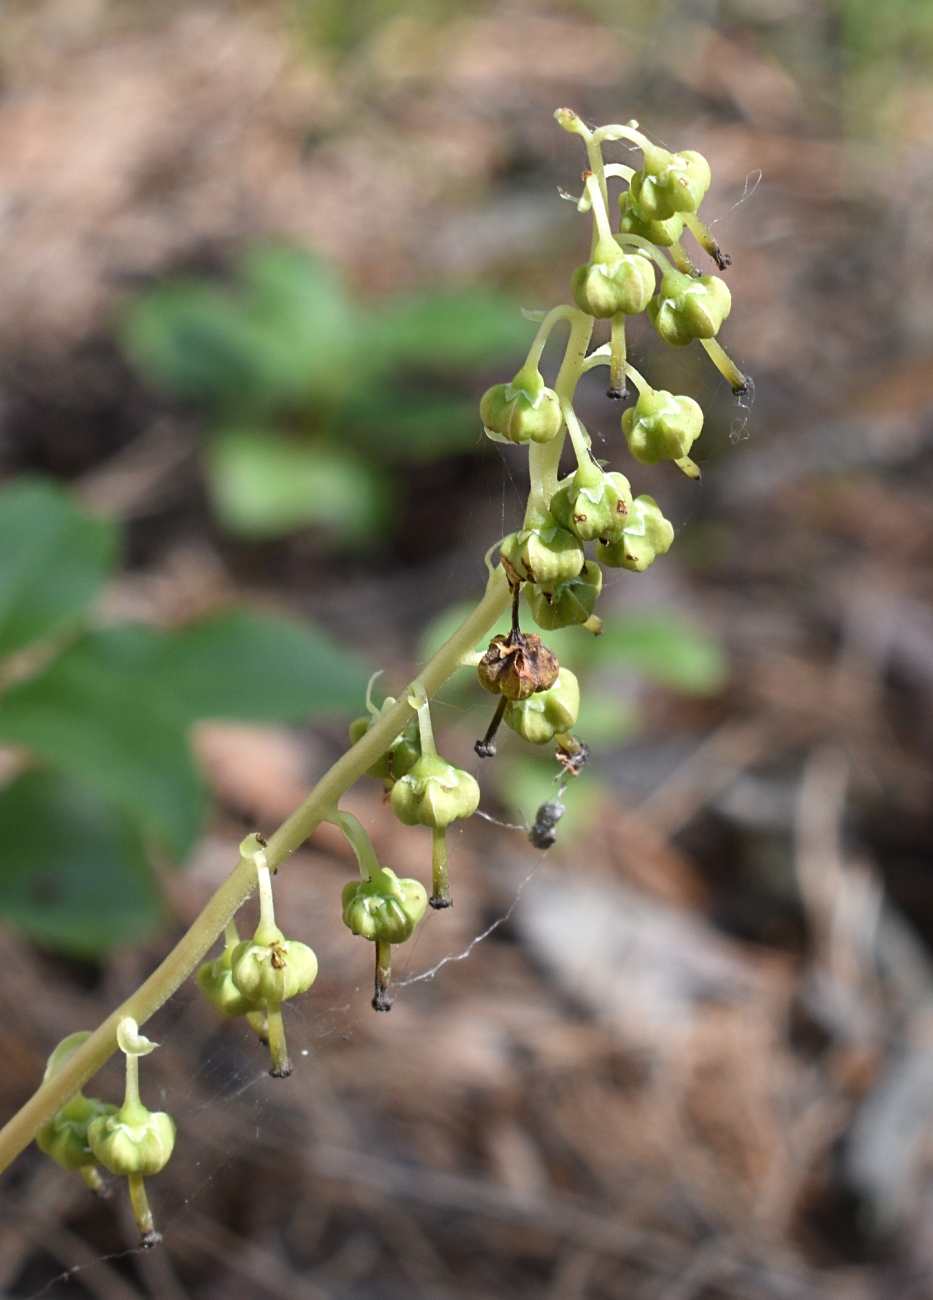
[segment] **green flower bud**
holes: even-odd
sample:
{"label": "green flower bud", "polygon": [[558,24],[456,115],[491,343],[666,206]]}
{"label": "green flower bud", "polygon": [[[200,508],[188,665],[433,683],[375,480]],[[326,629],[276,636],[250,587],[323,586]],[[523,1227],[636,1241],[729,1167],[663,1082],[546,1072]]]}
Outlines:
{"label": "green flower bud", "polygon": [[647,313],[660,337],[671,346],[679,347],[686,346],[694,339],[710,339],[716,335],[731,309],[731,295],[727,285],[719,277],[708,275],[692,278],[674,269],[664,275],[659,292],[648,305]]}
{"label": "green flower bud", "polygon": [[[389,748],[365,773],[369,776],[385,780],[393,780],[409,771],[421,754],[417,721],[410,723]],[[350,724],[349,735],[351,744],[356,744],[368,731],[376,719],[369,713],[356,719]],[[392,697],[387,697],[381,708],[382,713],[387,712],[397,701]]]}
{"label": "green flower bud", "polygon": [[671,154],[661,148],[645,153],[645,168],[634,174],[630,182],[630,194],[648,219],[664,221],[679,213],[696,213],[709,187],[711,178],[709,165],[703,156],[692,150]]}
{"label": "green flower bud", "polygon": [[311,948],[300,942],[287,940],[279,929],[275,926],[264,929],[260,942],[256,938],[239,943],[232,953],[232,974],[235,985],[251,1004],[265,1009],[276,1008],[283,1002],[308,990],[316,978],[318,967],[316,955]]}
{"label": "green flower bud", "polygon": [[616,540],[597,543],[596,556],[599,561],[611,567],[620,567],[639,572],[647,568],[657,556],[666,552],[672,543],[674,535],[673,526],[664,517],[654,499],[644,494],[634,500],[631,521]]}
{"label": "green flower bud", "polygon": [[[89,1171],[96,1165],[96,1159],[89,1147],[88,1128],[95,1119],[116,1114],[117,1106],[84,1095],[79,1090],[37,1134],[36,1142],[40,1150],[68,1171]],[[49,1057],[43,1079],[49,1080],[90,1035],[88,1031],[79,1031],[62,1040]]]}
{"label": "green flower bud", "polygon": [[400,879],[388,867],[373,871],[369,880],[351,881],[344,887],[342,895],[342,911],[344,924],[355,934],[371,941],[395,944],[406,941],[426,911],[428,899],[426,890],[418,880],[407,878]]}
{"label": "green flower bud", "polygon": [[634,458],[644,464],[653,464],[664,459],[679,460],[687,455],[702,429],[704,413],[698,403],[688,396],[675,396],[665,390],[646,390],[639,395],[636,405],[623,413],[622,426],[630,451]]}
{"label": "green flower bud", "polygon": [[144,1176],[154,1175],[162,1170],[172,1154],[176,1133],[176,1127],[171,1117],[165,1112],[150,1112],[140,1103],[127,1102],[114,1114],[94,1120],[88,1128],[88,1138],[91,1149],[97,1161],[113,1174],[124,1176],[136,1174]]}
{"label": "green flower bud", "polygon": [[486,392],[481,400],[480,413],[487,435],[495,441],[523,444],[531,441],[542,443],[550,441],[560,430],[563,418],[557,394],[546,385],[536,366],[523,368],[510,383],[495,385]]}
{"label": "green flower bud", "polygon": [[503,716],[505,723],[524,738],[534,744],[544,744],[552,740],[556,734],[569,731],[576,723],[579,711],[580,693],[578,681],[574,674],[561,666],[555,684],[547,690],[522,701],[509,701]]}
{"label": "green flower bud", "polygon": [[630,191],[623,191],[619,197],[621,216],[620,233],[630,234],[644,238],[660,247],[671,247],[681,239],[685,219],[678,213],[666,220],[650,220],[638,205]]}
{"label": "green flower bud", "polygon": [[[629,481],[619,472],[606,473],[593,461],[578,468],[569,484],[559,489],[551,499],[549,507],[556,522],[571,532],[582,542],[617,536],[626,525],[632,505],[632,495]],[[538,577],[539,582],[548,581]]]}
{"label": "green flower bud", "polygon": [[511,534],[500,543],[500,557],[507,574],[513,582],[522,581],[552,583],[578,576],[584,564],[584,553],[579,541],[569,530],[557,526],[551,519],[538,526]]}
{"label": "green flower bud", "polygon": [[126,1057],[126,1086],[123,1104],[115,1113],[94,1119],[88,1127],[88,1141],[95,1158],[112,1173],[123,1176],[144,1176],[156,1174],[164,1167],[172,1153],[176,1133],[174,1121],[165,1112],[150,1112],[140,1099],[138,1079],[138,1058],[151,1052],[157,1045],[139,1033],[137,1021],[125,1016],[117,1026],[117,1044]]}
{"label": "green flower bud", "polygon": [[598,241],[590,261],[576,268],[571,281],[572,294],[577,305],[583,312],[600,319],[611,318],[619,313],[636,314],[644,310],[655,291],[655,275],[653,263],[640,253],[624,253],[614,239]]}
{"label": "green flower bud", "polygon": [[435,828],[447,827],[455,820],[472,816],[478,806],[480,795],[478,783],[470,774],[456,767],[438,755],[424,754],[410,772],[396,782],[391,795],[392,810],[401,822],[407,825],[421,824]]}
{"label": "green flower bud", "polygon": [[525,592],[535,623],[546,631],[585,623],[591,616],[602,586],[602,575],[599,566],[594,561],[587,561],[577,577],[545,587],[538,585],[526,587]]}
{"label": "green flower bud", "polygon": [[245,997],[235,984],[232,975],[232,946],[226,945],[222,954],[217,958],[202,965],[196,972],[196,981],[210,1004],[223,1015],[233,1018],[248,1014],[256,1010],[256,1006]]}

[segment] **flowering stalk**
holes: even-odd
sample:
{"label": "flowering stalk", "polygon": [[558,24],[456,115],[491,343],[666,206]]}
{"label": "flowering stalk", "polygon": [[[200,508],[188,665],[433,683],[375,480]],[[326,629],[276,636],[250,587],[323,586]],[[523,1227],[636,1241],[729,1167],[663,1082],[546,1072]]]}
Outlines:
{"label": "flowering stalk", "polygon": [[[654,391],[626,361],[624,317],[646,311],[661,340],[677,348],[698,340],[736,391],[748,391],[748,383],[714,339],[732,304],[727,286],[715,276],[701,276],[678,244],[684,224],[723,267],[724,260],[696,213],[711,180],[707,161],[692,151],[673,154],[653,144],[634,123],[591,130],[570,109],[557,112],[559,125],[583,138],[587,154],[586,190],[579,206],[594,218],[590,257],[570,281],[575,305],[560,305],[545,315],[525,363],[511,383],[493,386],[479,407],[488,436],[528,448],[530,489],[523,529],[500,543],[501,565],[491,572],[484,597],[399,698],[354,724],[351,746],[267,843],[249,835],[240,847],[240,861],[160,967],[92,1034],[77,1043],[0,1133],[0,1171],[54,1118],[120,1045],[131,1051],[125,1027],[137,1031],[195,970],[225,929],[228,950],[237,938],[232,916],[259,885],[262,917],[254,937],[231,948],[228,973],[243,1003],[215,985],[228,967],[203,973],[225,1015],[267,1016],[274,1076],[290,1073],[280,1011],[282,1001],[309,988],[318,967],[312,950],[285,938],[274,922],[270,877],[325,819],[339,824],[358,854],[361,878],[343,889],[343,920],[353,934],[375,943],[375,1010],[390,1010],[391,945],[408,940],[428,906],[449,908],[446,826],[475,812],[480,790],[474,778],[437,755],[428,703],[458,668],[472,662],[485,689],[500,696],[493,725],[476,752],[492,756],[494,731],[500,720],[532,743],[556,742],[563,783],[582,768],[588,749],[572,735],[579,703],[579,685],[538,636],[519,627],[519,599],[524,591],[537,624],[545,630],[577,623],[598,630],[592,609],[602,584],[600,564],[641,572],[671,545],[673,528],[651,496],[634,497],[625,475],[601,470],[572,405],[579,378],[592,364],[610,362],[610,396],[623,397],[627,375],[638,389],[638,402],[623,415],[622,428],[633,456],[644,464],[668,458],[689,473],[696,468],[685,453],[701,429],[702,414],[692,399]],[[405,824],[431,827],[433,896],[419,883],[380,866],[359,822],[338,810],[339,799],[367,772],[386,781],[394,814]],[[538,366],[553,326],[567,319],[570,333],[553,389],[547,386]],[[602,143],[622,138],[642,149],[644,165],[638,170],[603,163]],[[563,807],[559,797],[540,809],[530,839],[538,848],[550,847]],[[145,1236],[148,1212],[137,1170],[123,1160],[134,1205]],[[512,633],[495,638],[476,666],[474,650],[512,604]],[[620,197],[622,226],[612,233],[607,178],[621,178],[629,187]],[[559,484],[560,458],[569,431],[578,463],[576,474]],[[587,357],[596,318],[610,322],[610,344]],[[101,1139],[99,1159],[114,1172],[119,1164]],[[127,1103],[132,1108],[132,1067],[128,1064]],[[88,1131],[102,1133],[106,1117],[92,1121]],[[595,544],[595,560],[584,557],[583,544]],[[672,248],[673,264],[660,249]]]}

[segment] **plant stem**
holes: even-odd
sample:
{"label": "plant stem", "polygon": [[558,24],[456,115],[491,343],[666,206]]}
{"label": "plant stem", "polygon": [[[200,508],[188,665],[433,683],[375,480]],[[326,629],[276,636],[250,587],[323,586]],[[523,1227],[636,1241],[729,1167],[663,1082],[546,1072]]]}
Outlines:
{"label": "plant stem", "polygon": [[270,1004],[267,1008],[267,1023],[268,1043],[272,1060],[272,1068],[269,1073],[275,1078],[289,1077],[293,1068],[288,1056],[282,1013],[280,1004]]}
{"label": "plant stem", "polygon": [[373,1008],[378,1011],[391,1011],[391,1003],[388,998],[387,992],[391,979],[391,944],[380,940],[375,940],[375,991],[372,1003]]}
{"label": "plant stem", "polygon": [[144,1247],[149,1247],[161,1240],[161,1236],[155,1231],[153,1217],[148,1202],[143,1175],[137,1173],[127,1175],[127,1180],[130,1199],[137,1225],[140,1231],[141,1243]]}
{"label": "plant stem", "polygon": [[371,879],[373,872],[380,869],[374,848],[363,826],[353,814],[337,809],[327,810],[320,820],[337,825],[354,850],[357,858],[362,879],[366,881]]}
{"label": "plant stem", "polygon": [[432,828],[432,895],[429,901],[431,907],[438,910],[452,906],[453,901],[450,895],[449,883],[447,834],[445,827]]}
{"label": "plant stem", "polygon": [[720,372],[729,383],[734,394],[738,396],[744,396],[749,392],[750,381],[738,368],[718,342],[714,339],[699,339],[700,342]]}
{"label": "plant stem", "polygon": [[555,325],[562,320],[573,320],[579,313],[577,309],[567,304],[563,304],[551,309],[542,321],[521,370],[525,370],[529,366],[538,367],[544,348]]}
{"label": "plant stem", "polygon": [[[556,489],[564,437],[562,433],[544,444],[533,443],[529,449],[529,464],[532,487],[525,518],[525,527],[531,527],[535,512],[546,509],[548,499]],[[593,318],[580,312],[571,321],[571,328],[564,356],[553,390],[563,399],[572,399],[578,381],[582,373],[595,322]]]}
{"label": "plant stem", "polygon": [[[178,943],[148,979],[100,1025],[49,1080],[45,1081],[0,1131],[0,1170],[5,1169],[34,1138],[37,1132],[99,1070],[116,1049],[116,1028],[123,1018],[129,1016],[143,1026],[199,965],[236,911],[257,886],[256,860],[251,856],[241,859]],[[323,777],[307,799],[270,838],[266,851],[266,860],[274,870],[299,848],[337,802],[382,755],[415,715],[405,693]],[[485,595],[417,678],[429,696],[435,694],[509,607],[511,594],[501,567],[491,575]],[[577,348],[583,333],[577,321],[570,334],[578,336]],[[584,353],[592,323],[588,320],[583,343]]]}

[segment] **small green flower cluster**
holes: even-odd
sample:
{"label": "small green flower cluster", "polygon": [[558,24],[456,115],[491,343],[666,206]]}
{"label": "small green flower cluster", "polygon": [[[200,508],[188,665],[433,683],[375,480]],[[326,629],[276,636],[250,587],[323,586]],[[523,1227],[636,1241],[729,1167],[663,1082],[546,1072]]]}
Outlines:
{"label": "small green flower cluster", "polygon": [[[107,1195],[98,1167],[127,1178],[130,1197],[144,1249],[162,1240],[153,1223],[143,1179],[162,1171],[172,1154],[176,1133],[175,1123],[166,1112],[150,1112],[139,1098],[138,1059],[158,1046],[139,1033],[137,1023],[127,1016],[117,1026],[117,1041],[126,1058],[125,1099],[120,1107],[86,1096],[80,1090],[42,1129],[36,1139],[38,1147],[65,1169],[79,1172],[91,1189],[99,1195]],[[64,1039],[49,1056],[45,1078],[53,1076],[90,1035],[83,1030]]]}
{"label": "small green flower cluster", "polygon": [[[591,130],[569,109],[556,113],[561,126],[584,139],[589,163],[578,208],[593,213],[591,256],[571,276],[572,305],[561,305],[544,316],[528,357],[512,381],[489,389],[479,409],[488,437],[529,448],[531,489],[522,528],[497,543],[502,568],[492,578],[512,591],[511,629],[458,663],[475,667],[480,685],[499,699],[491,724],[475,750],[482,759],[496,754],[495,735],[502,722],[534,745],[556,742],[560,788],[538,811],[528,839],[541,850],[554,844],[566,781],[580,772],[589,751],[573,734],[580,708],[580,683],[536,634],[521,631],[522,597],[535,624],[545,632],[579,624],[597,633],[603,625],[593,612],[603,584],[602,566],[642,572],[670,547],[675,532],[652,496],[634,496],[627,477],[598,463],[571,402],[582,372],[608,363],[610,397],[624,398],[631,378],[638,400],[622,415],[622,430],[633,459],[648,466],[669,459],[693,479],[700,475],[689,454],[703,427],[703,413],[693,398],[653,389],[626,358],[626,319],[645,311],[661,339],[678,348],[698,340],[738,394],[750,385],[714,339],[732,306],[729,291],[720,277],[700,274],[680,241],[687,229],[722,270],[729,262],[698,217],[698,208],[710,185],[710,166],[695,151],[672,153],[649,142],[634,123]],[[389,1011],[392,947],[409,939],[428,909],[450,907],[447,829],[479,808],[480,788],[474,776],[437,753],[426,689],[417,679],[406,694],[412,717],[367,772],[384,782],[391,809],[401,823],[431,829],[432,890],[381,865],[359,820],[333,805],[315,815],[338,826],[356,853],[361,877],[344,886],[341,918],[351,933],[375,945],[375,1010]],[[120,1021],[116,1039],[126,1058],[126,1092],[120,1108],[76,1092],[36,1137],[41,1149],[97,1191],[104,1190],[99,1167],[126,1178],[144,1246],[158,1241],[142,1180],[162,1169],[172,1153],[176,1128],[168,1114],[148,1111],[139,1098],[138,1059],[155,1048],[129,1016]],[[281,1006],[313,985],[319,964],[311,947],[286,937],[275,921],[266,842],[254,833],[241,842],[240,873],[258,884],[261,917],[251,939],[241,940],[234,919],[227,923],[223,952],[197,969],[196,979],[209,1003],[226,1017],[243,1017],[269,1047],[274,1078],[291,1074]],[[539,367],[550,330],[563,319],[570,324],[570,341],[553,387],[547,386]],[[603,162],[602,146],[623,139],[643,150],[641,170]],[[368,713],[351,724],[350,739],[355,746],[397,703],[390,697],[378,710],[367,697]],[[64,1040],[48,1060],[49,1080],[89,1036],[80,1032]],[[616,177],[628,182],[619,199],[619,230],[610,229],[607,180]],[[565,432],[570,438],[577,467],[561,480],[560,462]],[[588,352],[595,321],[609,320],[609,343]]]}

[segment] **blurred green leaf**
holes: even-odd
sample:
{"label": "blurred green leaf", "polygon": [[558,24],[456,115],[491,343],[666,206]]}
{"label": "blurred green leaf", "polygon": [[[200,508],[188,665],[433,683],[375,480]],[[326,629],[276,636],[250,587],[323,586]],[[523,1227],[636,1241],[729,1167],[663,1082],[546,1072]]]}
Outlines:
{"label": "blurred green leaf", "polygon": [[457,370],[472,369],[512,354],[519,355],[530,345],[536,327],[524,318],[514,300],[486,290],[464,288],[439,290],[402,299],[385,307],[373,314],[364,334],[364,347],[370,366],[385,370]]}
{"label": "blurred green leaf", "polygon": [[89,784],[139,819],[175,859],[182,859],[193,846],[203,822],[208,799],[190,751],[187,732],[197,718],[298,721],[356,709],[365,690],[365,674],[357,660],[316,630],[284,619],[234,612],[196,627],[169,634],[138,626],[116,627],[84,636],[39,675],[10,689],[0,701],[0,739],[22,747]]}
{"label": "blurred green leaf", "polygon": [[139,939],[163,920],[164,908],[135,820],[88,785],[62,772],[32,771],[18,777],[0,793],[0,911],[30,938],[55,950],[91,959],[117,944]]}
{"label": "blurred green leaf", "polygon": [[267,247],[250,251],[238,262],[236,283],[229,289],[199,277],[170,281],[140,296],[126,311],[120,329],[121,344],[129,360],[149,382],[172,397],[201,402],[219,410],[247,408],[254,411],[301,406],[313,398],[333,400],[346,384],[353,312],[336,278],[320,262],[298,251]]}
{"label": "blurred green leaf", "polygon": [[392,485],[356,455],[325,444],[301,442],[271,430],[231,429],[214,436],[208,454],[209,485],[218,520],[231,532],[250,538],[276,537],[302,527],[318,526],[346,545],[355,548],[377,534],[388,519]]}
{"label": "blurred green leaf", "polygon": [[369,672],[356,656],[316,627],[278,616],[235,611],[164,638],[157,674],[161,687],[187,721],[207,718],[252,721],[300,721],[359,712]]}
{"label": "blurred green leaf", "polygon": [[61,487],[39,479],[20,479],[0,491],[0,656],[7,655],[79,616],[95,596],[116,562],[119,537],[115,525],[82,511]]}
{"label": "blurred green leaf", "polygon": [[339,428],[352,443],[374,459],[391,462],[422,462],[443,456],[477,450],[484,440],[476,402],[435,392],[400,388],[387,383],[381,387],[368,387],[354,393],[341,410]]}
{"label": "blurred green leaf", "polygon": [[0,701],[0,739],[27,748],[48,762],[95,786],[104,796],[117,802],[151,829],[171,856],[181,859],[193,845],[206,813],[207,796],[189,750],[184,722],[158,672],[163,636],[155,630],[128,625],[86,635],[39,675],[10,689]]}
{"label": "blurred green leaf", "polygon": [[607,621],[602,635],[594,639],[588,658],[595,668],[622,667],[635,672],[649,680],[685,695],[706,696],[719,692],[728,680],[729,666],[725,649],[718,640],[691,622],[672,612],[616,614]]}

